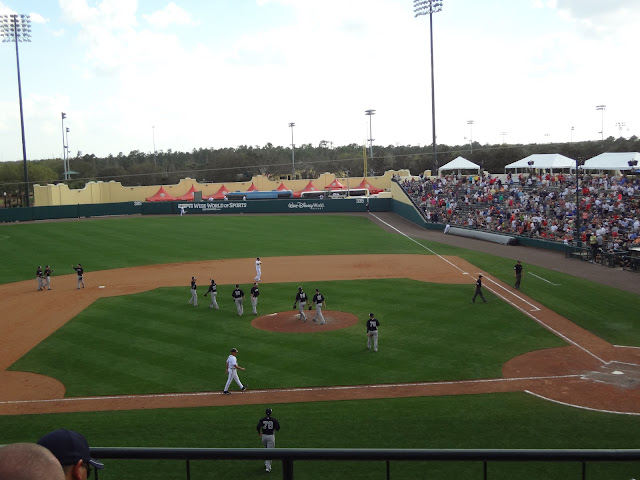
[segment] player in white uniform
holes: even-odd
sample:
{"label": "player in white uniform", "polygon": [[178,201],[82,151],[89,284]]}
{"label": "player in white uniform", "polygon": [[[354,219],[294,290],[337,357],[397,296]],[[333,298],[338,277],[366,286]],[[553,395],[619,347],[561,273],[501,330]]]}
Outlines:
{"label": "player in white uniform", "polygon": [[231,354],[228,356],[226,364],[226,371],[228,375],[228,379],[225,386],[223,393],[229,395],[230,393],[228,389],[232,381],[236,382],[242,391],[246,391],[246,387],[241,383],[237,373],[237,369],[245,371],[245,368],[239,366],[237,360],[236,355],[239,351],[235,348],[231,348]]}
{"label": "player in white uniform", "polygon": [[257,257],[255,264],[256,271],[256,275],[255,280],[257,282],[261,281],[261,263],[260,257]]}

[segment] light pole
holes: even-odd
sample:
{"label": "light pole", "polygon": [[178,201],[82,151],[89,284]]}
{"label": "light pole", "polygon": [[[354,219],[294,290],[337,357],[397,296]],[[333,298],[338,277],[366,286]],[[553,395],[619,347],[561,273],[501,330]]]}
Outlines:
{"label": "light pole", "polygon": [[154,160],[154,166],[158,165],[157,164],[157,156],[155,142],[155,126],[152,126],[152,136],[153,142]]}
{"label": "light pole", "polygon": [[545,133],[544,135],[546,138],[547,143],[550,143],[550,135],[549,133]]}
{"label": "light pole", "polygon": [[21,84],[18,42],[31,42],[31,24],[29,15],[23,15],[12,14],[8,15],[0,15],[0,33],[3,43],[10,42],[15,42],[16,46],[17,78],[18,78],[19,100],[21,124],[22,144],[24,168],[24,179],[25,187],[26,207],[30,206],[28,173],[27,164],[25,136]]}
{"label": "light pole", "polygon": [[436,133],[435,112],[435,97],[434,74],[433,26],[432,18],[434,13],[440,12],[442,9],[442,0],[414,0],[414,17],[428,14],[430,21],[430,42],[431,64],[431,83],[432,105],[432,136],[434,163],[435,171],[438,172]]}
{"label": "light pole", "polygon": [[365,111],[365,115],[369,116],[370,131],[369,134],[369,156],[372,160],[373,156],[372,145],[373,140],[372,135],[372,115],[374,115],[376,111],[377,110],[371,109]]}
{"label": "light pole", "polygon": [[616,126],[619,130],[619,136],[622,137],[622,131],[626,124],[625,122],[616,122]]}
{"label": "light pole", "polygon": [[570,143],[572,143],[572,139],[574,128],[574,126],[571,126],[570,133]]}
{"label": "light pole", "polygon": [[601,140],[604,147],[604,135],[603,120],[604,112],[606,109],[606,105],[598,105],[595,109],[601,111],[601,131],[598,133],[601,133]]}
{"label": "light pole", "polygon": [[65,132],[64,121],[67,117],[66,113],[62,112],[61,113],[62,134],[63,156],[62,155],[63,163],[63,179],[67,181],[69,177],[68,174],[67,158],[66,156],[67,154],[67,150],[65,142]]}
{"label": "light pole", "polygon": [[502,144],[505,144],[505,137],[507,136],[507,132],[503,131],[499,133],[502,137]]}
{"label": "light pole", "polygon": [[576,160],[576,222],[575,220],[576,226],[576,246],[580,248],[580,212],[579,189],[579,168],[581,161],[581,157],[577,157]]}
{"label": "light pole", "polygon": [[292,141],[291,139],[292,155],[292,179],[295,179],[295,149],[293,128],[295,124],[296,123],[292,122],[287,125],[291,128],[291,135]]}
{"label": "light pole", "polygon": [[[66,145],[67,159],[67,163],[69,163],[70,153],[68,138],[68,134],[70,130],[68,126],[65,130],[66,134]],[[70,175],[69,173],[69,177],[70,179]],[[68,170],[70,170],[69,167]]]}
{"label": "light pole", "polygon": [[473,146],[472,133],[472,129],[474,122],[473,120],[468,120],[467,123],[470,127],[470,152],[472,156],[473,150]]}

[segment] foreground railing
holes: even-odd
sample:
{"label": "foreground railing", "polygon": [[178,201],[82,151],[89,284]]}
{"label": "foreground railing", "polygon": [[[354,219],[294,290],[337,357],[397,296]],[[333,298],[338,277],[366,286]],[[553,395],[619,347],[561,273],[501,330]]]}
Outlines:
{"label": "foreground railing", "polygon": [[640,449],[607,450],[514,450],[409,449],[270,449],[161,448],[122,448],[100,447],[91,449],[92,456],[100,460],[113,459],[144,460],[176,460],[185,461],[185,479],[190,480],[190,460],[264,460],[269,459],[282,462],[283,480],[294,480],[294,462],[307,461],[386,461],[386,478],[391,479],[390,466],[389,462],[423,461],[468,462],[483,462],[483,479],[489,479],[487,466],[489,462],[577,462],[581,464],[581,472],[572,478],[586,479],[587,463],[600,462],[640,462]]}

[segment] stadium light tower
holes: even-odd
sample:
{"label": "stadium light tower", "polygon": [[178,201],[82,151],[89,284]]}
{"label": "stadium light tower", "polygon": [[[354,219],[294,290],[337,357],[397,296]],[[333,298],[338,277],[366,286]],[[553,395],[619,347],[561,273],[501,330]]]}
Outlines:
{"label": "stadium light tower", "polygon": [[67,117],[66,113],[62,112],[61,111],[62,134],[63,155],[62,160],[63,158],[63,180],[69,180],[67,161],[66,157],[67,153],[67,149],[65,139],[65,129],[64,122]]}
{"label": "stadium light tower", "polygon": [[374,115],[376,111],[377,110],[371,109],[369,109],[365,111],[365,115],[369,116],[370,131],[369,134],[369,148],[370,152],[369,155],[372,160],[373,157],[372,144],[373,140],[372,135],[372,115]]}
{"label": "stadium light tower", "polygon": [[291,128],[291,135],[292,139],[291,143],[292,149],[292,179],[295,179],[295,151],[294,136],[294,132],[293,128],[295,124],[296,123],[292,122],[287,125]]}
{"label": "stadium light tower", "polygon": [[433,13],[441,12],[443,3],[442,0],[414,0],[414,17],[428,14],[430,21],[430,40],[431,62],[431,83],[432,105],[432,131],[433,151],[435,171],[438,171],[436,134],[435,111],[435,97],[434,74],[434,61],[433,38],[433,21],[432,23]]}
{"label": "stadium light tower", "polygon": [[473,120],[468,120],[467,123],[470,127],[470,152],[472,156],[473,150],[473,146],[472,133],[472,129],[474,122]]}
{"label": "stadium light tower", "polygon": [[27,164],[25,136],[21,84],[18,42],[31,42],[31,22],[30,15],[6,14],[0,16],[0,35],[3,43],[15,42],[16,46],[17,78],[18,78],[19,100],[21,124],[22,144],[24,168],[24,181],[25,187],[26,207],[30,206],[28,173]]}
{"label": "stadium light tower", "polygon": [[598,105],[595,109],[601,111],[601,131],[598,133],[601,133],[601,140],[604,147],[604,133],[603,122],[604,112],[606,109],[606,105]]}

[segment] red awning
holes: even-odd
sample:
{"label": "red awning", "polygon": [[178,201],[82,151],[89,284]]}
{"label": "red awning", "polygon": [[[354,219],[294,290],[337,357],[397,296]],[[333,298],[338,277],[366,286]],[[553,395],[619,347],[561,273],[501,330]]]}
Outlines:
{"label": "red awning", "polygon": [[188,192],[181,196],[177,197],[177,200],[186,201],[194,201],[194,192],[197,192],[196,188],[192,185]]}
{"label": "red awning", "polygon": [[167,193],[162,186],[159,189],[153,196],[146,198],[146,201],[150,202],[165,201],[172,201],[176,200],[176,199]]}

